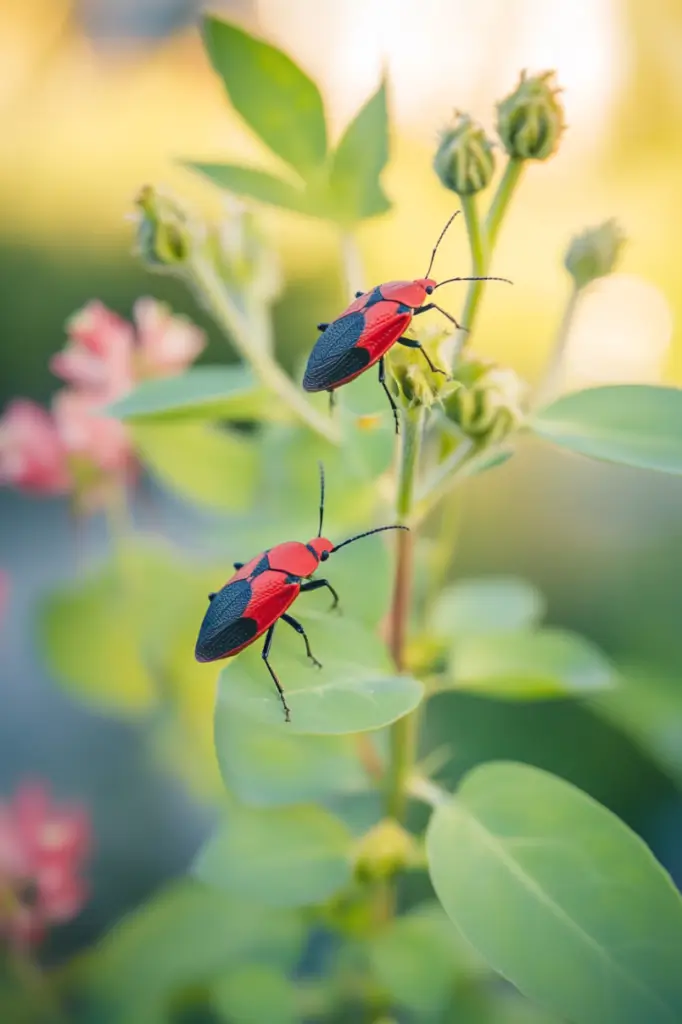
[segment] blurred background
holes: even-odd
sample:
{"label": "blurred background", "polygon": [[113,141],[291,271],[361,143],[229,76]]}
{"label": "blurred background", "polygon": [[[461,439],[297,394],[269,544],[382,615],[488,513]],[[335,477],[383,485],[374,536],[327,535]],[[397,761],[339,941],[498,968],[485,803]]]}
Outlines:
{"label": "blurred background", "polygon": [[[488,293],[475,347],[534,380],[539,375],[570,288],[561,258],[572,234],[615,215],[629,238],[618,273],[590,286],[570,334],[565,387],[617,381],[682,383],[682,338],[675,328],[682,312],[682,7],[674,0],[515,0],[345,0],[237,0],[209,5],[285,48],[321,84],[335,137],[388,69],[394,146],[384,183],[395,208],[362,228],[359,236],[369,282],[422,273],[432,243],[454,204],[430,169],[439,132],[455,109],[469,111],[492,131],[495,101],[513,89],[520,69],[556,68],[570,124],[558,154],[548,165],[530,165],[505,225],[491,272],[512,277],[515,289]],[[232,112],[200,46],[196,25],[202,4],[189,0],[0,0],[0,111],[4,152],[0,164],[0,406],[20,394],[44,403],[56,389],[47,358],[63,345],[65,318],[95,296],[127,318],[138,295],[155,295],[195,318],[210,334],[202,362],[230,361],[231,351],[180,285],[148,275],[131,254],[133,196],[147,182],[166,184],[208,214],[220,208],[213,191],[178,165],[182,157],[268,164],[268,158]],[[679,678],[682,661],[682,483],[671,477],[588,463],[528,441],[515,459],[467,487],[455,576],[515,573],[531,580],[548,596],[550,621],[578,630],[600,644],[639,686],[605,715],[575,703],[516,705],[451,694],[438,703],[431,730],[454,743],[453,777],[480,759],[512,756],[554,770],[588,790],[638,829],[682,883],[682,685]],[[212,802],[157,765],[137,728],[86,709],[59,690],[42,663],[34,612],[39,597],[103,551],[105,528],[96,516],[75,533],[64,502],[0,493],[0,567],[11,576],[11,592],[1,631],[0,796],[25,776],[49,779],[58,794],[83,801],[95,817],[94,898],[84,913],[55,939],[60,954],[83,944],[167,877],[183,871],[213,818]],[[344,308],[337,239],[326,225],[263,208],[264,228],[282,257],[286,286],[274,313],[282,363],[292,369],[315,338],[314,325]],[[199,523],[190,508],[157,495],[154,529],[192,549]],[[437,274],[467,273],[465,230],[458,226],[440,252]],[[144,487],[136,517],[145,520]]]}

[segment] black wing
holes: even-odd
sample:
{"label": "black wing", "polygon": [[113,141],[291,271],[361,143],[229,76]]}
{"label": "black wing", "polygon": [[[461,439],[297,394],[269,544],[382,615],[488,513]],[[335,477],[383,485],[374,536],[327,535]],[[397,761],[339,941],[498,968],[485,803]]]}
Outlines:
{"label": "black wing", "polygon": [[353,312],[334,321],[318,339],[310,355],[303,380],[303,386],[306,391],[313,392],[325,390],[356,373],[370,362],[370,354],[366,349],[356,347],[365,327],[365,319],[362,312]]}
{"label": "black wing", "polygon": [[245,644],[256,635],[258,628],[255,619],[242,617],[253,594],[248,581],[242,579],[227,584],[213,597],[202,622],[194,651],[196,660],[202,662],[209,662],[225,657],[238,648]]}

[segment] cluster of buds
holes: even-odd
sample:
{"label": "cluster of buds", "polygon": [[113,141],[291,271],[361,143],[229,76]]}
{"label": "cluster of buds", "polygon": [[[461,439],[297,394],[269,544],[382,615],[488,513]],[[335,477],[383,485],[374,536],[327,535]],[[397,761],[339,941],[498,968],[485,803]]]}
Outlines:
{"label": "cluster of buds", "polygon": [[414,837],[393,819],[384,819],[377,824],[358,841],[355,856],[355,875],[358,881],[369,883],[387,880],[403,870],[420,863],[419,851]]}
{"label": "cluster of buds", "polygon": [[83,865],[90,852],[91,832],[89,817],[82,807],[59,807],[52,803],[43,785],[32,784],[21,786],[10,801],[0,801],[0,940],[18,951],[39,944],[50,925],[68,922],[80,911],[87,898],[87,888],[81,876]]}
{"label": "cluster of buds", "polygon": [[205,345],[204,333],[186,320],[172,316],[168,308],[152,299],[140,299],[134,306],[134,323],[129,323],[97,301],[88,304],[67,322],[67,345],[51,359],[51,370],[68,385],[55,394],[50,412],[28,399],[13,400],[0,418],[0,482],[32,493],[53,494],[72,493],[80,508],[93,509],[105,499],[111,485],[127,481],[135,474],[136,464],[128,431],[122,423],[106,415],[106,406],[124,396],[142,379],[176,375],[195,359]]}
{"label": "cluster of buds", "polygon": [[[497,105],[497,134],[509,157],[519,161],[548,159],[556,150],[562,133],[565,128],[562,108],[552,71],[529,77],[524,71],[516,89]],[[490,183],[495,167],[494,150],[495,142],[469,115],[456,112],[453,123],[443,131],[434,160],[434,168],[443,185],[460,196],[472,195],[486,188]]]}
{"label": "cluster of buds", "polygon": [[436,325],[428,325],[420,324],[417,329],[413,323],[413,328],[421,344],[435,366],[443,369],[444,373],[432,373],[421,350],[399,345],[393,346],[387,357],[391,373],[391,377],[397,388],[397,397],[404,407],[422,406],[429,408],[438,400],[449,379],[446,365],[441,354],[441,347],[449,336],[447,331]]}
{"label": "cluster of buds", "polygon": [[510,433],[520,426],[524,418],[523,402],[527,386],[511,368],[501,367],[489,360],[467,355],[460,362],[454,374],[455,386],[449,395],[443,397],[443,406],[447,416],[480,449],[500,442]]}

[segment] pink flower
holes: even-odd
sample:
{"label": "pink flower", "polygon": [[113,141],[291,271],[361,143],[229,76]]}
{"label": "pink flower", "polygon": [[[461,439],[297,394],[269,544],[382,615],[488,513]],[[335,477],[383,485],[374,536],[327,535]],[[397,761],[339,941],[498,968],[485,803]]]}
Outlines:
{"label": "pink flower", "polygon": [[50,802],[48,792],[41,783],[21,785],[12,800],[0,803],[0,937],[5,937],[16,947],[22,948],[40,943],[48,926],[70,920],[78,913],[86,901],[87,888],[79,873],[91,847],[91,830],[89,817],[83,807],[58,807]]}
{"label": "pink flower", "polygon": [[132,357],[134,338],[132,326],[98,301],[92,301],[73,316],[67,323],[66,327],[69,340],[65,349],[52,357],[50,364],[52,371],[68,383],[100,396],[104,402],[120,397],[132,388],[133,380]]}
{"label": "pink flower", "polygon": [[143,378],[172,376],[182,372],[204,349],[206,342],[204,332],[185,319],[172,316],[168,307],[150,298],[141,298],[134,305],[134,317],[137,329],[137,363],[140,374]]}
{"label": "pink flower", "polygon": [[53,414],[57,430],[65,449],[71,456],[90,464],[106,473],[116,473],[127,470],[132,464],[133,456],[130,440],[125,425],[116,419],[101,414],[101,401],[85,393],[69,389],[65,389],[57,393],[53,401]]}
{"label": "pink flower", "polygon": [[20,399],[10,403],[0,421],[0,484],[9,484],[26,491],[38,493],[62,493],[68,490],[70,482],[65,449],[54,423],[46,411],[32,401]]}

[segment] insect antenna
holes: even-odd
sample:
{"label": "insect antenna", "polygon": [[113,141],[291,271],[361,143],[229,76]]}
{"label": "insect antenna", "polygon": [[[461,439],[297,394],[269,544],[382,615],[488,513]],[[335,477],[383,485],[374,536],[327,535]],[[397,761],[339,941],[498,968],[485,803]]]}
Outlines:
{"label": "insect antenna", "polygon": [[424,278],[429,278],[430,273],[433,265],[438,248],[444,236],[452,223],[460,211],[458,210],[451,216],[445,225],[432,251],[430,262]]}
{"label": "insect antenna", "polygon": [[318,462],[320,478],[320,496],[318,537],[322,537],[325,497],[325,483],[324,468],[322,462]]}
{"label": "insect antenna", "polygon": [[409,530],[409,527],[402,525],[390,525],[373,529],[359,534],[351,538],[332,548],[330,553],[335,552],[347,545],[367,536],[381,532],[400,529],[405,530]]}
{"label": "insect antenna", "polygon": [[499,281],[511,284],[514,283],[510,280],[502,277],[484,276],[475,276],[471,277],[456,277],[439,282],[435,287],[435,290],[445,284],[456,282],[481,281]]}

